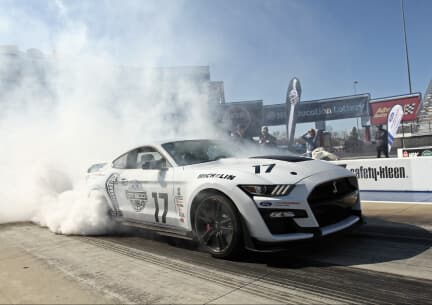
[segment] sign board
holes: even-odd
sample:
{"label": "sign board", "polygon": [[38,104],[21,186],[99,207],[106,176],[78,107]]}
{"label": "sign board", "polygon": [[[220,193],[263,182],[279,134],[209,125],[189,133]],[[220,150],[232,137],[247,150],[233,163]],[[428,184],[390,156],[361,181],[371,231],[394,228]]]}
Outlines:
{"label": "sign board", "polygon": [[286,101],[287,108],[286,109],[288,118],[287,125],[287,135],[288,145],[291,146],[294,141],[296,122],[297,124],[297,113],[298,113],[297,109],[299,106],[301,94],[301,87],[299,79],[295,77],[289,83]]}
{"label": "sign board", "polygon": [[361,199],[373,201],[415,201],[432,202],[432,184],[430,183],[429,174],[432,170],[432,158],[379,158],[373,159],[341,160],[331,162],[345,166],[349,170],[358,178]]}
{"label": "sign board", "polygon": [[397,152],[398,154],[398,158],[408,158],[427,157],[432,157],[432,146],[424,146],[426,147],[406,148],[399,148]]}
{"label": "sign board", "polygon": [[325,121],[332,120],[365,116],[369,114],[368,103],[370,98],[368,93],[363,95],[360,95],[336,98],[305,102],[301,103],[297,111],[297,122],[299,123],[320,121],[321,120]]}
{"label": "sign board", "polygon": [[266,125],[270,126],[281,125],[285,125],[287,122],[287,115],[286,104],[275,104],[273,105],[265,105],[263,109],[263,124]]}
{"label": "sign board", "polygon": [[371,100],[370,105],[371,121],[372,125],[383,125],[387,123],[387,117],[390,110],[393,106],[398,104],[402,106],[404,111],[402,122],[411,121],[415,120],[420,107],[421,97],[420,92],[415,94],[402,96],[391,97],[373,100]]}
{"label": "sign board", "polygon": [[392,151],[390,150],[392,145],[401,121],[403,117],[404,113],[403,108],[401,105],[398,104],[393,106],[388,115],[387,125],[388,137],[388,152]]}
{"label": "sign board", "polygon": [[245,137],[251,137],[259,135],[262,123],[263,104],[261,100],[257,101],[251,101],[237,102],[226,104],[222,104],[218,105],[219,110],[218,113],[218,121],[220,125],[227,131],[235,131],[238,126],[246,130],[245,133]]}
{"label": "sign board", "polygon": [[[370,98],[369,94],[361,94],[363,95],[358,95],[310,101],[305,101],[298,104],[296,108],[297,116],[297,123],[314,122],[358,117],[365,116],[369,116],[369,107],[368,105]],[[286,108],[286,104],[277,104],[275,105],[268,105],[264,106],[263,118],[265,125],[283,125],[287,123]]]}

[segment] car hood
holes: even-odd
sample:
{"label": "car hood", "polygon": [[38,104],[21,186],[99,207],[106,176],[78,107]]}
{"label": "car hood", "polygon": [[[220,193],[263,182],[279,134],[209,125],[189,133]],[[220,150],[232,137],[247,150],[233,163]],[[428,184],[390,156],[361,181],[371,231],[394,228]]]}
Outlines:
{"label": "car hood", "polygon": [[296,183],[307,177],[331,170],[341,175],[352,176],[351,172],[341,167],[328,162],[299,157],[281,156],[268,156],[264,157],[244,158],[228,158],[215,161],[186,166],[183,168],[188,171],[195,171],[200,174],[234,175],[243,177],[248,176],[254,176],[262,183]]}

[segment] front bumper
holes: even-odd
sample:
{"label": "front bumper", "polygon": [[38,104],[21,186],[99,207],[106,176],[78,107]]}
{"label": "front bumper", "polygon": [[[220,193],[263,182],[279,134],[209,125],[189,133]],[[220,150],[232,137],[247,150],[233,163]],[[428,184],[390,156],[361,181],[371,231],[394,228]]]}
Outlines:
{"label": "front bumper", "polygon": [[[278,246],[286,242],[310,239],[315,239],[349,229],[363,222],[360,206],[360,200],[357,186],[353,185],[349,188],[344,187],[343,183],[351,185],[353,177],[330,177],[324,181],[322,176],[311,176],[299,183],[290,194],[284,197],[253,197],[260,220],[256,219],[253,225],[245,219],[245,226],[249,235],[245,237],[247,248],[260,249],[259,245],[265,245],[265,248],[270,245]],[[332,198],[323,187],[329,184],[333,187],[333,181],[337,182],[337,188],[343,190]],[[277,218],[269,216],[276,211],[289,211],[295,216]]]}
{"label": "front bumper", "polygon": [[293,243],[308,240],[317,240],[330,235],[335,235],[347,233],[353,230],[365,222],[361,215],[357,216],[353,215],[335,224],[334,224],[319,228],[315,228],[305,229],[298,233],[292,233],[277,237],[271,242],[262,241],[252,237],[249,237],[246,241],[246,249],[254,251],[277,251],[284,250],[290,247]]}

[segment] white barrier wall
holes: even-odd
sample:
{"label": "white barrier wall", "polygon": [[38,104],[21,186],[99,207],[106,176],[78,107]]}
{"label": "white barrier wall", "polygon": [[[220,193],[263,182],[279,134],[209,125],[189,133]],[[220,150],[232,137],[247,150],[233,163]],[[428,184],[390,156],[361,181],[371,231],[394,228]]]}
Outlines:
{"label": "white barrier wall", "polygon": [[[334,161],[334,163],[341,164],[345,164],[347,169],[351,171],[357,176],[359,184],[359,188],[361,192],[380,193],[392,193],[392,201],[398,201],[396,193],[401,192],[401,199],[405,193],[415,194],[422,193],[422,196],[410,197],[411,201],[430,201],[432,194],[432,158],[380,158],[378,159],[367,159],[345,160]],[[376,199],[379,200],[380,196],[376,195]]]}

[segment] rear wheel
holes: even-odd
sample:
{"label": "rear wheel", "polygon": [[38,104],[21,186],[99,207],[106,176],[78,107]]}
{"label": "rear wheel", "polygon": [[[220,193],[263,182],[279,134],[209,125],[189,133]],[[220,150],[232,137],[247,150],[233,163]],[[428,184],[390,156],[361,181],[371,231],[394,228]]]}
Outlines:
{"label": "rear wheel", "polygon": [[89,198],[90,203],[95,204],[100,204],[103,210],[106,210],[106,216],[110,217],[110,218],[115,215],[115,213],[110,207],[106,199],[100,190],[89,190],[87,194],[88,200]]}
{"label": "rear wheel", "polygon": [[209,194],[203,197],[196,207],[194,215],[194,232],[201,246],[214,257],[223,258],[233,258],[240,254],[244,247],[242,237],[242,228],[239,214],[231,201],[221,194]]}

